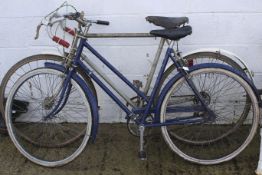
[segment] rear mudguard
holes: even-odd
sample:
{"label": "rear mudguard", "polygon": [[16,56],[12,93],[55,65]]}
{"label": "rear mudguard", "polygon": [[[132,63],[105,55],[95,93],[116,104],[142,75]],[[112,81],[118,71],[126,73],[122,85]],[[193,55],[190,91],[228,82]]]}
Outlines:
{"label": "rear mudguard", "polygon": [[[253,81],[253,73],[249,68],[247,64],[241,58],[235,54],[226,50],[218,48],[202,48],[200,49],[199,49],[183,54],[182,55],[183,58],[186,58],[198,53],[204,53],[202,52],[212,53],[227,57],[234,61],[235,63],[239,65],[251,80]],[[166,70],[170,67],[171,67],[173,63],[171,62],[166,66]]]}
{"label": "rear mudguard", "polygon": [[[89,102],[92,115],[92,122],[91,137],[93,142],[95,141],[97,133],[99,121],[98,106],[97,100],[95,96],[92,92],[92,91],[87,85],[82,78],[80,78],[77,74],[73,74],[72,77],[81,87],[84,91]],[[45,64],[46,69],[47,68],[49,68],[57,70],[63,72],[65,72],[65,67],[61,65],[53,63],[47,62]]]}
{"label": "rear mudguard", "polygon": [[[239,71],[229,66],[223,64],[211,63],[206,63],[204,64],[200,64],[190,67],[189,72],[189,73],[196,70],[204,68],[221,68],[237,74],[247,82],[252,88],[254,92],[257,97],[258,101],[260,107],[262,107],[261,102],[261,98],[259,94],[257,89],[251,80],[242,72],[242,73]],[[159,97],[158,102],[156,106],[156,111],[155,115],[156,115],[154,123],[155,122],[160,122],[160,117],[161,107],[164,99],[167,93],[172,86],[176,81],[182,77],[182,75],[183,74],[179,73],[170,79],[161,92],[160,96]]]}

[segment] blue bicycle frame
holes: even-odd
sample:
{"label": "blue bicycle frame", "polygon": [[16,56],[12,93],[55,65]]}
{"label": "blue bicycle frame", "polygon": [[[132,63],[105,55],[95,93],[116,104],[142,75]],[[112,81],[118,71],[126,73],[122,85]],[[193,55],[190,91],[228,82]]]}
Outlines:
{"label": "blue bicycle frame", "polygon": [[[72,77],[72,75],[76,73],[76,67],[80,68],[98,84],[116,103],[120,108],[126,112],[128,118],[133,115],[141,115],[140,121],[136,121],[140,125],[147,127],[154,127],[172,125],[177,124],[194,123],[198,123],[203,122],[203,118],[197,118],[193,116],[181,119],[177,118],[176,119],[168,120],[164,123],[160,123],[158,117],[154,118],[153,123],[146,123],[146,118],[149,114],[156,113],[156,108],[152,107],[155,98],[157,94],[158,86],[165,70],[165,68],[170,58],[183,76],[184,76],[189,85],[192,89],[196,97],[202,105],[200,105],[193,107],[192,106],[188,107],[179,108],[179,107],[167,109],[167,112],[179,112],[183,111],[192,112],[202,112],[206,111],[210,113],[211,118],[214,116],[208,108],[200,94],[197,90],[192,81],[187,77],[188,73],[183,67],[176,59],[173,55],[174,55],[174,51],[172,48],[168,48],[167,50],[160,69],[154,86],[152,91],[150,97],[148,97],[136,87],[122,74],[101,55],[87,42],[85,38],[81,38],[79,45],[76,52],[76,55],[73,60],[73,64],[72,68],[67,70],[67,74],[59,101],[57,105],[51,113],[47,117],[47,118],[59,112],[63,107],[65,100],[62,100],[64,97],[68,95],[68,91],[70,91],[70,80]],[[133,90],[143,101],[147,103],[145,107],[135,107],[131,110],[102,82],[80,59],[82,52],[85,47],[113,72]],[[59,104],[63,101],[62,105]]]}

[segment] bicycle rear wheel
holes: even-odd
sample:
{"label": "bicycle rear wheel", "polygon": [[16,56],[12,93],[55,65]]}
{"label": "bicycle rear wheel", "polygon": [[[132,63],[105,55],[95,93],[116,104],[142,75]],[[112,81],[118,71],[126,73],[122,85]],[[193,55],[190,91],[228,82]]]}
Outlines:
{"label": "bicycle rear wheel", "polygon": [[[27,57],[18,62],[11,67],[5,75],[1,83],[0,97],[0,101],[4,103],[0,103],[0,107],[3,118],[4,118],[4,110],[7,97],[16,80],[26,73],[32,70],[40,67],[44,67],[44,63],[48,61],[54,63],[60,64],[64,61],[63,57],[55,55],[43,54],[39,54],[41,55],[35,55]],[[6,131],[4,127],[3,128],[2,126],[1,131]],[[18,103],[18,105],[20,104],[22,103]]]}
{"label": "bicycle rear wheel", "polygon": [[[33,162],[40,165],[49,167],[60,166],[70,162],[82,152],[86,145],[90,137],[92,122],[92,113],[90,107],[89,101],[80,85],[75,80],[71,79],[72,87],[64,106],[57,114],[51,115],[51,117],[46,117],[54,108],[58,102],[63,84],[64,78],[64,73],[51,69],[42,68],[31,71],[17,80],[11,89],[7,101],[5,111],[8,132],[12,141],[20,152],[27,158]],[[13,100],[20,100],[28,102],[28,109],[21,115],[16,115],[13,111],[14,105]]]}
{"label": "bicycle rear wheel", "polygon": [[[238,63],[231,59],[231,58],[216,52],[195,52],[197,53],[190,54],[183,58],[188,67],[192,67],[190,66],[206,63],[217,63],[227,65],[239,71],[244,74],[245,74],[245,67],[242,68]],[[160,91],[168,81],[169,80],[175,76],[178,72],[174,64],[173,64],[164,72],[163,77],[161,80],[157,94],[159,94]],[[247,116],[249,112],[250,108],[249,102],[247,102],[245,108],[245,109],[242,114],[243,116]],[[191,141],[187,138],[183,138],[182,136],[174,135],[173,134],[174,137],[177,136],[176,138],[182,141],[189,142],[195,142],[191,140]],[[247,101],[250,100],[246,98]],[[157,98],[155,101],[157,102]]]}
{"label": "bicycle rear wheel", "polygon": [[[252,89],[246,81],[236,74],[228,70],[220,68],[203,68],[191,72],[190,76],[197,89],[209,107],[215,114],[215,118],[210,119],[207,112],[195,112],[191,110],[185,111],[173,111],[169,108],[180,109],[186,109],[199,106],[200,104],[185,79],[181,77],[167,90],[161,107],[160,122],[177,121],[182,121],[182,123],[175,125],[161,127],[162,133],[165,140],[171,149],[183,158],[189,161],[200,164],[216,164],[230,160],[239,154],[250,142],[254,136],[258,126],[259,116],[259,110],[257,98]],[[249,108],[249,113],[246,113],[247,107]]]}

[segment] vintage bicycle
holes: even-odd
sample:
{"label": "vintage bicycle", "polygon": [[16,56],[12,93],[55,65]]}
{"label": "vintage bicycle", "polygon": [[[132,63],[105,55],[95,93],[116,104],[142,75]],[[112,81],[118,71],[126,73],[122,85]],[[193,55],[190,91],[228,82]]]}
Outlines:
{"label": "vintage bicycle", "polygon": [[[10,90],[5,109],[6,125],[11,139],[20,152],[31,161],[43,166],[60,166],[70,162],[78,156],[87,145],[88,140],[95,140],[99,121],[97,98],[93,89],[83,78],[83,74],[90,78],[100,86],[116,103],[120,108],[126,112],[128,124],[137,126],[140,140],[139,157],[145,160],[146,154],[144,146],[145,129],[153,127],[161,127],[162,134],[166,142],[171,149],[183,158],[192,162],[200,164],[215,164],[230,160],[239,154],[249,144],[256,132],[258,126],[260,98],[256,88],[244,72],[222,64],[210,63],[195,65],[191,67],[187,61],[181,57],[180,52],[174,48],[176,41],[192,33],[191,27],[186,24],[188,18],[147,17],[148,21],[165,28],[165,29],[151,31],[150,35],[163,38],[161,43],[168,42],[168,47],[160,69],[151,92],[149,88],[152,82],[159,56],[156,58],[149,74],[144,91],[133,84],[89,44],[87,40],[89,28],[94,24],[109,25],[108,21],[97,21],[84,19],[83,13],[76,12],[59,15],[56,11],[49,15],[53,18],[67,19],[78,22],[79,27],[76,31],[67,30],[75,36],[70,51],[66,56],[64,65],[46,62],[45,67],[32,70],[19,77]],[[132,100],[115,86],[105,74],[87,57],[82,54],[84,47],[92,53],[136,93],[135,101]],[[28,105],[27,110],[19,116],[15,115],[14,100],[26,101]],[[169,61],[178,71],[177,75],[167,74],[172,77],[162,87],[164,74]],[[60,44],[67,46],[69,45],[63,40],[55,36],[54,40]],[[120,98],[124,99],[128,104],[127,106]]]}
{"label": "vintage bicycle", "polygon": [[[39,54],[30,56],[23,59],[12,66],[7,72],[3,78],[1,82],[0,91],[0,101],[4,102],[0,104],[0,109],[1,113],[0,122],[0,133],[7,133],[4,120],[4,113],[5,103],[8,96],[10,90],[14,83],[19,77],[27,72],[36,68],[43,67],[45,62],[47,61],[55,63],[63,64],[67,55],[67,52],[59,50],[62,54],[60,55],[52,53]],[[234,54],[228,51],[222,49],[216,48],[202,48],[183,54],[181,53],[183,58],[188,66],[204,63],[219,63],[228,65],[244,73],[253,81],[253,73],[249,69],[245,62],[241,58]],[[66,2],[59,7],[55,10],[46,16],[45,16],[40,25],[45,25],[47,29],[48,34],[52,39],[56,34],[57,28],[56,23],[59,23],[58,27],[62,27],[63,30],[74,36],[73,30],[65,26],[64,23],[65,19],[52,21],[53,17],[51,16],[56,12],[65,7],[71,7],[74,9],[76,8]],[[156,37],[147,33],[93,33],[89,33],[85,36],[88,38],[123,38]],[[163,77],[159,86],[162,87],[164,82],[167,82],[168,78],[169,77],[173,76],[177,73],[175,65],[171,62],[169,62],[164,72]],[[155,65],[159,59],[161,53],[164,45],[167,41],[166,39],[162,38],[160,42],[152,65]],[[96,89],[95,91],[94,85],[89,76],[86,76],[82,71],[81,75],[86,82],[91,86],[94,93],[96,94]],[[21,102],[17,101],[17,107],[21,107],[25,109],[26,103]],[[149,83],[146,83],[147,87],[145,89],[145,94],[149,87]],[[84,53],[80,56],[86,59],[87,57]],[[128,127],[130,133],[134,134],[134,132]],[[173,22],[168,19],[167,23]],[[21,113],[26,110],[20,110]],[[38,33],[36,37],[38,39]],[[154,72],[153,68],[151,71]]]}

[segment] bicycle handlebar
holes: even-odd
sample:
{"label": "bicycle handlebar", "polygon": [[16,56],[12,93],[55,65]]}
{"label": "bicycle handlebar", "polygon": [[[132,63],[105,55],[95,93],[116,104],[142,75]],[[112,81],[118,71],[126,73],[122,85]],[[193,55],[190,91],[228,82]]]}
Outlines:
{"label": "bicycle handlebar", "polygon": [[[63,13],[65,14],[58,13],[58,12],[59,7],[56,11],[54,11],[46,16],[37,27],[36,30],[35,40],[39,38],[39,33],[42,26],[43,25],[47,26],[48,27],[52,27],[55,23],[60,22],[66,19],[73,20],[79,23],[79,28],[82,27],[91,27],[89,26],[93,23],[100,25],[109,25],[110,23],[109,21],[97,20],[88,20],[84,18],[84,14],[82,11],[81,13],[76,11],[77,12]],[[61,45],[64,47],[68,48],[70,45],[68,42],[56,36],[51,36],[52,40]],[[70,35],[74,36],[76,35],[75,30],[71,29],[67,27],[62,27],[64,31],[70,34]],[[52,21],[54,20],[52,19],[58,19],[56,20]]]}
{"label": "bicycle handlebar", "polygon": [[83,26],[87,26],[89,22],[90,23],[94,23],[100,25],[109,25],[110,23],[109,21],[97,20],[87,20],[83,18],[84,15],[82,11],[82,13],[78,12],[72,13],[60,14],[56,12],[53,16],[54,18],[58,18],[62,17],[66,18],[70,20],[74,20],[81,24]]}
{"label": "bicycle handlebar", "polygon": [[111,23],[108,21],[97,20],[96,24],[105,25],[109,25]]}

